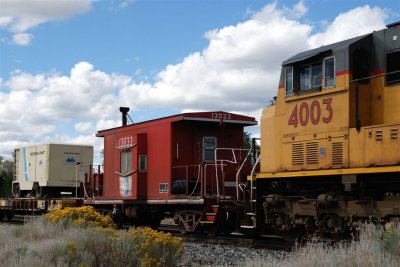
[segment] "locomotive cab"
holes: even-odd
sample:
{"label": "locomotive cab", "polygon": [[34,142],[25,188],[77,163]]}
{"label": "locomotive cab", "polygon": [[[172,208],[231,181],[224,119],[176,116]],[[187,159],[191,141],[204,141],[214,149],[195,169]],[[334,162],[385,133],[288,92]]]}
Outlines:
{"label": "locomotive cab", "polygon": [[276,102],[264,109],[261,120],[261,148],[260,171],[255,177],[257,184],[257,222],[253,226],[259,225],[263,228],[271,229],[291,239],[307,234],[316,234],[336,236],[348,234],[356,225],[367,220],[386,223],[399,219],[400,197],[400,143],[399,139],[400,121],[400,22],[388,25],[386,29],[300,53],[283,62]]}
{"label": "locomotive cab", "polygon": [[400,161],[398,134],[400,119],[400,24],[393,24],[387,29],[301,53],[283,62],[279,88],[276,103],[264,110],[261,122],[262,155],[261,162],[261,173],[276,173],[293,171],[340,169],[398,165]]}

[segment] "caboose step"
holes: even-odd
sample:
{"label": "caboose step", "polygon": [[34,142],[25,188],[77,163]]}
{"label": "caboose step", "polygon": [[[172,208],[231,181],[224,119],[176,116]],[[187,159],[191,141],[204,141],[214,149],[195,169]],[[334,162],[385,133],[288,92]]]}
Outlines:
{"label": "caboose step", "polygon": [[248,212],[247,211],[246,215],[251,216],[256,216],[256,213]]}
{"label": "caboose step", "polygon": [[206,216],[216,216],[216,212],[208,212],[207,211]]}

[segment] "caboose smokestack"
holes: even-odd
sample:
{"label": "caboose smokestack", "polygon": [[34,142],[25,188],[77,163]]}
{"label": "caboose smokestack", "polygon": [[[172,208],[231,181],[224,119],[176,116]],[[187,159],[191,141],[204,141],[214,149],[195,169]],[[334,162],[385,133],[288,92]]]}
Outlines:
{"label": "caboose smokestack", "polygon": [[128,108],[130,107],[120,107],[119,109],[122,114],[122,126],[126,126],[127,124],[127,115],[130,109]]}

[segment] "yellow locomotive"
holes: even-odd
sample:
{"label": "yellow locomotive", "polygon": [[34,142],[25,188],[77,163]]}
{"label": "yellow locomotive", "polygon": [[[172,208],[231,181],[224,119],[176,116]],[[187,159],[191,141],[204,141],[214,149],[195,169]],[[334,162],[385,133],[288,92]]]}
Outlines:
{"label": "yellow locomotive", "polygon": [[251,201],[257,203],[247,215],[252,217],[253,224],[242,225],[243,228],[269,229],[279,233],[290,239],[298,238],[305,235],[329,235],[334,238],[347,235],[362,222],[369,221],[387,224],[400,219],[400,22],[387,25],[386,29],[300,53],[283,62],[278,93],[273,104],[264,109],[261,120],[261,143],[260,172],[251,176],[253,193]]}

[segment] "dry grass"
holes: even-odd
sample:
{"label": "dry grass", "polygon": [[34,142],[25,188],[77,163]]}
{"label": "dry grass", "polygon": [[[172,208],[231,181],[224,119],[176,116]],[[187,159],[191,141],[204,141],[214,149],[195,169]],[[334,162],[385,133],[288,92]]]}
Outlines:
{"label": "dry grass", "polygon": [[253,261],[246,264],[243,266],[273,266],[308,267],[312,266],[319,267],[335,267],[339,266],[354,267],[396,267],[400,266],[400,224],[385,233],[382,228],[371,225],[365,225],[360,231],[360,237],[358,242],[342,243],[333,246],[318,242],[310,242],[305,247],[301,247],[297,249],[286,259],[279,261],[269,262]]}
{"label": "dry grass", "polygon": [[[14,267],[31,266],[75,266],[88,267],[92,266],[99,267],[139,266],[143,267],[150,266],[175,266],[181,255],[180,246],[183,246],[179,240],[166,238],[164,233],[155,232],[138,239],[133,238],[132,232],[122,231],[117,231],[113,229],[103,229],[80,224],[76,224],[69,220],[53,223],[46,219],[39,217],[24,225],[0,225],[0,266]],[[158,244],[158,250],[156,254],[152,246],[143,248],[143,243],[150,244]],[[166,259],[164,250],[173,251]],[[151,230],[146,230],[149,234]]]}

